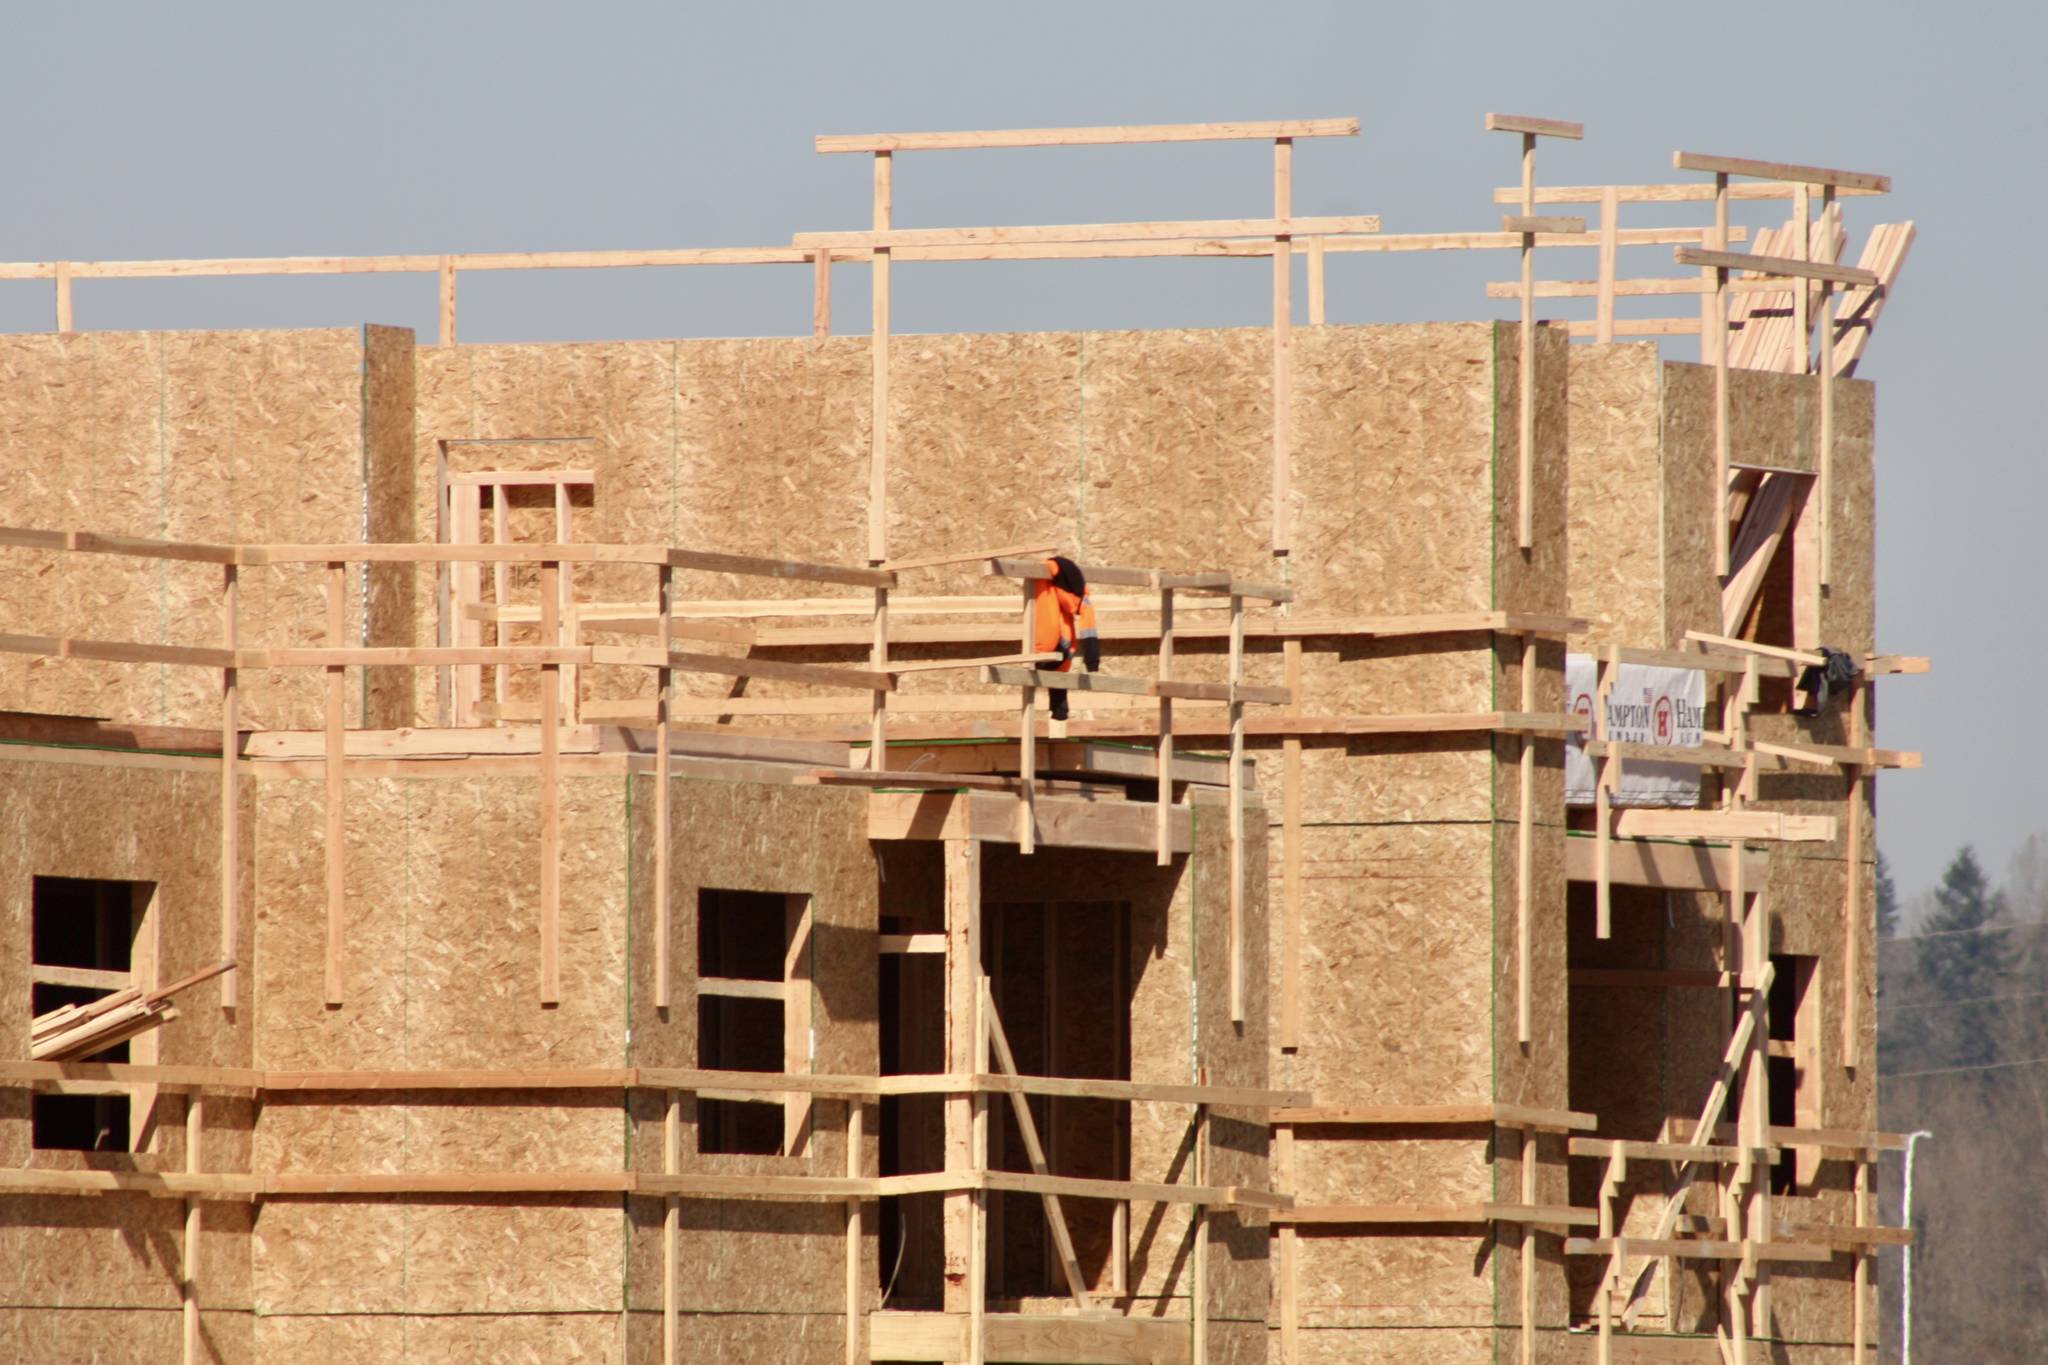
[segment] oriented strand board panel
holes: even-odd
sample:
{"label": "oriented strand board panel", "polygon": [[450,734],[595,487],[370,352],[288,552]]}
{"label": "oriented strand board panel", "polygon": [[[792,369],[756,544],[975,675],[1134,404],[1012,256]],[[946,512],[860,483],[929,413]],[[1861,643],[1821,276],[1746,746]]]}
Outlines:
{"label": "oriented strand board panel", "polygon": [[1651,648],[1663,645],[1660,500],[1663,493],[1658,403],[1662,369],[1654,341],[1571,347],[1569,355],[1569,609],[1593,623],[1591,631],[1575,639],[1575,648],[1596,649],[1612,643]]}

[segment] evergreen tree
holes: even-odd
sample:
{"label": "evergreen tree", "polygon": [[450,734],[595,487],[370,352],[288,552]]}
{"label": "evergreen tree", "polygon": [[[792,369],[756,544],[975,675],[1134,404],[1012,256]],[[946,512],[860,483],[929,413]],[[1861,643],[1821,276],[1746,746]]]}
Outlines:
{"label": "evergreen tree", "polygon": [[2004,897],[1991,887],[1970,846],[1959,850],[1934,893],[1935,906],[1919,930],[1918,956],[1929,999],[1955,1003],[1955,1008],[1926,1011],[1941,1018],[1930,1023],[1929,1054],[1945,1066],[1980,1066],[1997,1059],[2000,1051],[1999,1006],[1987,999],[2010,987],[2012,947],[1998,930],[2004,918]]}

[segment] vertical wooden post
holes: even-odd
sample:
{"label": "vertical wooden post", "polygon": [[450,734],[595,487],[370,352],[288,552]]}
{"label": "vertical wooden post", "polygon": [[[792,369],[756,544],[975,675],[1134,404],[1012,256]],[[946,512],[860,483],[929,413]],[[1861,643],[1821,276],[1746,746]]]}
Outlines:
{"label": "vertical wooden post", "polygon": [[[1204,1203],[1191,1204],[1191,1228],[1193,1237],[1191,1283],[1191,1360],[1194,1365],[1209,1365],[1208,1342],[1209,1311],[1208,1298],[1209,1264],[1209,1206]],[[1200,1187],[1208,1182],[1208,1105],[1198,1103],[1194,1108],[1194,1183]],[[1207,1069],[1203,1067],[1199,1074],[1203,1084],[1207,1084]]]}
{"label": "vertical wooden post", "polygon": [[[1156,754],[1157,813],[1157,838],[1156,861],[1159,866],[1170,865],[1172,858],[1171,819],[1174,801],[1172,775],[1174,744],[1173,724],[1174,707],[1172,698],[1163,696],[1159,700],[1159,730]],[[1160,590],[1160,627],[1157,676],[1163,681],[1171,680],[1174,645],[1174,589],[1163,586]]]}
{"label": "vertical wooden post", "polygon": [[[1818,369],[1820,393],[1818,472],[1816,491],[1819,499],[1820,587],[1824,590],[1831,584],[1832,542],[1832,467],[1834,452],[1834,401],[1836,358],[1835,300],[1832,283],[1821,281],[1820,324],[1822,336]],[[1835,208],[1835,188],[1829,185],[1823,189],[1822,234],[1824,257],[1831,262],[1835,256],[1831,214]]]}
{"label": "vertical wooden post", "polygon": [[[342,1003],[345,897],[345,857],[343,803],[345,767],[345,670],[336,664],[325,668],[324,746],[325,810],[325,862],[327,913],[327,943],[324,1003],[335,1007]],[[336,649],[345,648],[346,590],[345,564],[329,561],[325,574],[327,647]]]}
{"label": "vertical wooden post", "polygon": [[1315,236],[1308,239],[1308,258],[1309,324],[1317,326],[1326,325],[1325,242],[1323,237]]}
{"label": "vertical wooden post", "polygon": [[59,333],[68,333],[74,330],[73,314],[72,265],[69,261],[58,261],[54,267],[55,291],[55,330]]}
{"label": "vertical wooden post", "polygon": [[672,647],[673,595],[673,566],[665,563],[658,568],[657,643],[664,662],[657,670],[655,749],[654,858],[656,939],[654,957],[656,1009],[665,1013],[671,1008],[673,914],[671,882],[672,799],[671,744],[670,726],[673,701],[673,670],[667,663]]}
{"label": "vertical wooden post", "polygon": [[[494,604],[501,614],[493,629],[493,642],[501,646],[509,643],[510,627],[502,615],[510,600],[509,584],[510,566],[508,561],[500,559],[493,562],[491,569],[493,585]],[[492,520],[492,544],[502,545],[510,541],[509,526],[509,491],[503,484],[494,483],[489,486]],[[499,719],[503,724],[503,708],[510,698],[510,666],[501,663],[493,667],[495,697],[501,708]]]}
{"label": "vertical wooden post", "polygon": [[[988,1295],[989,1245],[989,1191],[979,1184],[989,1165],[989,1113],[986,1096],[978,1092],[971,1097],[971,1173],[976,1183],[969,1202],[971,1228],[968,1291],[968,1342],[967,1365],[986,1365],[985,1321]],[[977,1074],[988,1072],[990,1046],[989,1015],[975,1008],[972,1070]],[[986,977],[978,977],[977,988],[986,996]]]}
{"label": "vertical wooden post", "polygon": [[[1729,487],[1730,463],[1729,361],[1728,322],[1729,272],[1724,266],[1710,269],[1713,284],[1712,315],[1712,359],[1715,369],[1714,573],[1723,579],[1730,573]],[[1715,216],[1712,250],[1723,252],[1727,250],[1728,210],[1728,174],[1716,173]]]}
{"label": "vertical wooden post", "polygon": [[[1284,1050],[1296,1050],[1300,1044],[1300,972],[1303,907],[1303,863],[1302,740],[1298,731],[1284,736],[1282,775],[1283,866],[1281,987],[1278,1016],[1278,1045]],[[1302,642],[1292,636],[1283,642],[1284,680],[1291,695],[1290,714],[1298,716],[1303,713],[1302,684]]]}
{"label": "vertical wooden post", "polygon": [[813,255],[813,316],[812,321],[814,338],[821,339],[829,337],[831,329],[831,251],[820,247]]}
{"label": "vertical wooden post", "polygon": [[[877,587],[873,591],[871,665],[876,672],[885,672],[889,659],[889,588]],[[877,773],[887,768],[886,740],[887,714],[887,693],[882,691],[871,692],[870,709],[869,768]]]}
{"label": "vertical wooden post", "polygon": [[[441,545],[449,544],[453,535],[453,514],[447,439],[437,439],[435,445],[435,490],[436,512],[435,541]],[[452,629],[452,564],[443,558],[435,563],[436,618],[435,629],[436,645],[446,648],[457,643]],[[436,669],[436,712],[438,724],[445,727],[454,725],[454,672],[451,666],[443,665]]]}
{"label": "vertical wooden post", "polygon": [[[862,1201],[857,1197],[849,1197],[845,1204],[846,1251],[845,1278],[847,1316],[845,1365],[860,1365],[863,1358],[864,1317],[862,1287]],[[862,1173],[863,1107],[861,1096],[849,1096],[847,1100],[846,1173],[849,1179],[859,1179]]]}
{"label": "vertical wooden post", "polygon": [[[238,966],[221,976],[221,1007],[235,1009],[239,1003],[239,806],[237,782],[238,732],[238,670],[232,665],[221,670],[221,723],[222,765],[220,803],[221,961],[237,962]],[[238,597],[238,566],[224,566],[222,608],[223,647],[231,652],[239,648]]]}
{"label": "vertical wooden post", "polygon": [[[1869,1337],[1868,1308],[1872,1247],[1859,1246],[1854,1249],[1852,1324],[1852,1365],[1865,1365],[1869,1358]],[[1865,1148],[1856,1155],[1854,1177],[1854,1226],[1861,1228],[1870,1226],[1872,1217],[1871,1165],[1875,1157],[1875,1150]]]}
{"label": "vertical wooden post", "polygon": [[[574,573],[573,564],[565,562],[558,566],[560,614],[559,627],[552,642],[556,645],[566,644],[573,647],[580,643],[580,622],[573,589]],[[561,693],[562,713],[571,725],[577,723],[580,669],[573,663],[557,669],[557,682]],[[573,533],[569,484],[559,483],[554,486],[555,514],[555,536],[558,544],[572,543]]]}
{"label": "vertical wooden post", "polygon": [[[1521,250],[1519,392],[1518,547],[1526,551],[1533,547],[1534,394],[1534,263],[1535,233],[1523,232]],[[1522,215],[1533,216],[1535,206],[1534,181],[1535,133],[1522,134]]]}
{"label": "vertical wooden post", "polygon": [[[1035,743],[1037,686],[1028,684],[1020,688],[1020,778],[1017,839],[1021,853],[1030,854],[1035,851]],[[1022,584],[1022,609],[1021,652],[1028,654],[1035,652],[1035,629],[1034,614],[1036,587],[1034,580],[1025,579]]]}
{"label": "vertical wooden post", "polygon": [[[1273,467],[1272,476],[1273,522],[1272,551],[1276,556],[1288,554],[1291,542],[1291,486],[1292,310],[1291,293],[1292,259],[1291,236],[1282,233],[1275,238],[1273,257],[1273,334],[1272,345]],[[1274,217],[1284,223],[1292,218],[1292,138],[1276,138],[1275,142],[1274,183]]]}
{"label": "vertical wooden post", "polygon": [[[203,1359],[198,1282],[202,1247],[202,1202],[195,1196],[184,1200],[184,1229],[181,1272],[182,1358],[184,1365],[194,1365]],[[187,1093],[185,1120],[185,1169],[188,1174],[199,1174],[203,1167],[204,1096],[196,1088]]]}
{"label": "vertical wooden post", "polygon": [[[1533,1035],[1532,977],[1533,891],[1533,809],[1535,798],[1535,734],[1525,730],[1518,739],[1517,908],[1517,1042],[1529,1046]],[[1537,638],[1532,632],[1521,636],[1520,681],[1520,704],[1525,715],[1536,711]]]}
{"label": "vertical wooden post", "polygon": [[[663,1365],[679,1365],[678,1339],[679,1317],[679,1196],[670,1193],[665,1199],[663,1241],[662,1299],[663,1305]],[[665,1175],[677,1175],[680,1169],[680,1117],[681,1091],[670,1088],[667,1092],[663,1134],[663,1163]]]}
{"label": "vertical wooden post", "polygon": [[[1793,282],[1793,323],[1794,343],[1786,359],[1787,370],[1797,373],[1808,373],[1811,366],[1812,344],[1810,310],[1810,292],[1813,281],[1797,278]],[[1794,258],[1801,261],[1811,261],[1812,234],[1810,201],[1811,186],[1801,183],[1794,186],[1792,192],[1792,222],[1795,238],[1792,244]]]}
{"label": "vertical wooden post", "polygon": [[[559,929],[559,667],[553,663],[542,665],[540,699],[541,732],[540,945],[541,954],[540,999],[543,1006],[557,1005],[560,998]],[[559,565],[547,560],[540,568],[541,644],[550,650],[559,646]]]}
{"label": "vertical wooden post", "polygon": [[[891,257],[886,247],[873,251],[872,267],[871,400],[871,457],[869,503],[869,558],[879,564],[887,557],[887,511],[890,347]],[[877,232],[890,229],[893,200],[893,163],[890,151],[874,153],[873,226]]]}
{"label": "vertical wooden post", "polygon": [[[1846,768],[1848,805],[1845,856],[1845,893],[1843,938],[1841,1064],[1850,1070],[1858,1067],[1859,1012],[1859,972],[1863,924],[1861,851],[1869,769],[1858,764]],[[1868,684],[1860,681],[1851,687],[1849,699],[1849,744],[1859,750],[1869,745],[1868,710]]]}
{"label": "vertical wooden post", "polygon": [[1617,187],[1610,185],[1602,188],[1598,277],[1598,291],[1596,322],[1596,341],[1609,344],[1615,339],[1614,322],[1615,281],[1617,272],[1619,199]]}
{"label": "vertical wooden post", "polygon": [[439,345],[450,346],[456,344],[456,272],[452,259],[444,255],[438,261]]}
{"label": "vertical wooden post", "polygon": [[1245,754],[1244,705],[1238,693],[1243,684],[1244,598],[1234,592],[1230,597],[1229,678],[1230,769],[1229,774],[1230,819],[1229,973],[1230,1017],[1234,1024],[1245,1020],[1244,989],[1244,798],[1243,773]]}
{"label": "vertical wooden post", "polygon": [[1596,780],[1595,794],[1596,936],[1605,940],[1611,933],[1611,853],[1612,793],[1619,783],[1615,771],[1619,762],[1609,752],[1610,737],[1608,710],[1611,693],[1617,682],[1620,664],[1618,646],[1611,645],[1601,663],[1594,701],[1593,736],[1600,746],[1595,766]]}
{"label": "vertical wooden post", "polygon": [[[971,839],[952,839],[945,842],[946,986],[947,1071],[958,1077],[976,1072],[981,965],[981,844]],[[944,1195],[943,1242],[944,1311],[955,1315],[969,1311],[972,1251],[977,1191],[957,1190]],[[974,1096],[965,1092],[948,1093],[945,1100],[945,1171],[962,1179],[974,1168]]]}
{"label": "vertical wooden post", "polygon": [[[1300,1365],[1297,1225],[1290,1221],[1278,1225],[1278,1286],[1281,1358],[1282,1365]],[[1296,1159],[1294,1126],[1291,1122],[1274,1128],[1276,1193],[1292,1195],[1296,1189],[1295,1166]]]}

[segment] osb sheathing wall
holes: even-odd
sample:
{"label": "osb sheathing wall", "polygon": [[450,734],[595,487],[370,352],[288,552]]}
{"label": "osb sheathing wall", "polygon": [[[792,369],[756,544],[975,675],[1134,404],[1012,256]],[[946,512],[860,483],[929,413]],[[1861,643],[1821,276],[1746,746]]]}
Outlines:
{"label": "osb sheathing wall", "polygon": [[[325,926],[321,781],[263,779],[254,824],[256,895],[255,1065],[268,1069],[619,1067],[627,1047],[628,864],[627,783],[622,775],[561,778],[561,1004],[539,1006],[539,780],[522,775],[349,779],[345,784],[346,871],[344,1004],[332,1009],[321,1003]],[[259,1352],[274,1359],[475,1357],[548,1340],[547,1355],[616,1359],[624,1242],[618,1196],[558,1196],[266,1201],[257,1224],[252,1261]],[[626,1133],[617,1092],[529,1092],[271,1095],[254,1141],[260,1173],[625,1170]]]}
{"label": "osb sheathing wall", "polygon": [[[155,983],[169,982],[219,960],[219,781],[217,764],[198,760],[125,758],[117,768],[96,762],[100,757],[10,746],[0,750],[0,1000],[12,1057],[28,1056],[32,887],[37,875],[144,881],[156,884],[137,955],[155,955]],[[181,1201],[113,1193],[96,1197],[9,1195],[0,1225],[0,1360],[175,1359],[181,1332],[177,1269],[184,1238]],[[222,1362],[246,1361],[251,1355],[250,1205],[207,1203],[197,1271],[206,1295],[205,1341]],[[155,1096],[156,1136],[134,1154],[31,1150],[30,1091],[0,1086],[0,1168],[181,1171],[185,1163],[184,1096],[165,1093]],[[158,1060],[165,1065],[248,1066],[251,1058],[251,1011],[222,1012],[216,981],[180,996],[180,1018],[158,1033]],[[204,1155],[209,1170],[250,1170],[253,1106],[248,1099],[216,1094],[206,1102]],[[245,916],[241,952],[245,962],[255,927]]]}
{"label": "osb sheathing wall", "polygon": [[[874,931],[878,913],[878,855],[868,836],[865,792],[675,778],[671,796],[670,855],[672,1006],[664,1012],[654,1005],[654,778],[632,778],[631,1062],[641,1066],[693,1068],[706,1063],[698,1051],[698,894],[704,887],[808,896],[812,921],[808,962],[814,1050],[809,1069],[828,1074],[876,1074],[879,1060]],[[845,1209],[841,1201],[680,1200],[677,1292],[680,1359],[837,1362],[845,1358]],[[786,1156],[699,1154],[696,1100],[682,1096],[679,1172],[840,1177],[847,1173],[845,1101],[814,1100],[811,1130],[799,1154]],[[630,1200],[625,1292],[629,1311],[627,1359],[648,1362],[662,1359],[664,1199]],[[628,1162],[635,1171],[663,1173],[665,1094],[639,1090],[632,1094]],[[860,1171],[878,1170],[876,1103],[869,1099]],[[873,1204],[864,1218],[863,1284],[877,1284]]]}
{"label": "osb sheathing wall", "polygon": [[[405,531],[408,523],[365,497],[372,480],[408,458],[411,333],[400,329],[368,327],[317,331],[102,333],[0,336],[0,459],[12,474],[0,496],[0,523],[214,542],[361,542],[366,529]],[[220,567],[212,565],[10,551],[0,581],[0,611],[13,631],[204,646],[221,644]],[[0,708],[106,716],[138,723],[217,725],[219,677],[201,669],[0,657]],[[249,648],[317,643],[323,617],[320,565],[244,570],[241,583],[241,642]],[[260,728],[317,723],[321,683],[317,675],[244,670],[240,680],[242,724]],[[356,565],[349,578],[348,638],[363,638],[363,577]]]}

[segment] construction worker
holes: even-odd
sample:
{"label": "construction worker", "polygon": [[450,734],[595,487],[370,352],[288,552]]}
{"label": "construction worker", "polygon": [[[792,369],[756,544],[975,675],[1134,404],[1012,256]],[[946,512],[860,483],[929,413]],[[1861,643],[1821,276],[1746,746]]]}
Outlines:
{"label": "construction worker", "polygon": [[[1068,672],[1078,652],[1091,674],[1100,670],[1100,648],[1094,609],[1082,571],[1071,559],[1057,555],[1043,562],[1053,577],[1034,581],[1034,650],[1039,653],[1059,653],[1058,663],[1039,663],[1041,670]],[[1051,689],[1050,712],[1055,735],[1063,733],[1068,716],[1068,697],[1065,689]]]}

